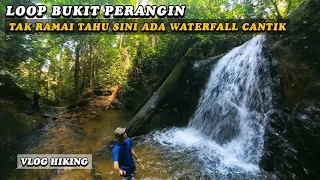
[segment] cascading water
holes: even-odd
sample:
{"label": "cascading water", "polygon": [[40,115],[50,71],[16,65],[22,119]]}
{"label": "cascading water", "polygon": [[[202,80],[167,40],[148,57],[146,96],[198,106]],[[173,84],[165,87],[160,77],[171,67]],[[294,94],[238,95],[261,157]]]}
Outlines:
{"label": "cascading water", "polygon": [[[198,107],[189,123],[187,128],[171,128],[153,132],[153,140],[159,142],[164,151],[168,159],[175,159],[174,163],[185,166],[179,170],[185,171],[186,176],[191,176],[187,172],[192,172],[191,177],[197,179],[199,174],[220,179],[263,179],[265,175],[261,175],[258,165],[263,152],[264,138],[264,130],[266,118],[265,114],[272,108],[272,81],[269,69],[269,62],[263,55],[262,51],[265,37],[260,35],[242,45],[232,50],[219,60],[213,69],[209,79],[199,101]],[[194,169],[199,169],[198,175],[194,175]],[[172,173],[176,176],[182,176]]]}
{"label": "cascading water", "polygon": [[237,158],[244,162],[257,164],[262,153],[264,140],[263,139],[265,122],[263,114],[272,108],[271,97],[271,87],[270,89],[271,78],[268,66],[268,61],[262,55],[262,51],[264,36],[261,35],[254,38],[241,46],[236,48],[220,59],[212,71],[204,92],[200,98],[200,102],[192,120],[189,123],[189,127],[197,130],[208,136],[227,149],[232,149]]}

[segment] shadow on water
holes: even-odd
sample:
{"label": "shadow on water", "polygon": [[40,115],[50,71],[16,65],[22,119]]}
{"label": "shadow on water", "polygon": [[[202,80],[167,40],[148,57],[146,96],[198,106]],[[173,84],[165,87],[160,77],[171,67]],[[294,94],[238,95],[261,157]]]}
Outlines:
{"label": "shadow on water", "polygon": [[6,177],[16,168],[17,160],[17,154],[27,154],[32,152],[32,148],[38,145],[41,140],[43,135],[47,132],[47,127],[42,124],[38,124],[36,128],[27,131],[19,134],[14,137],[14,136],[7,137],[6,141],[0,145],[1,146],[0,151],[1,156],[0,157],[0,170],[1,176],[2,178]]}
{"label": "shadow on water", "polygon": [[17,162],[17,154],[25,154],[32,153],[32,149],[37,146],[45,136],[48,131],[57,125],[52,119],[52,115],[56,115],[61,113],[61,108],[53,107],[41,107],[41,112],[37,113],[32,112],[32,113],[28,115],[24,113],[19,113],[20,109],[11,104],[2,104],[3,110],[1,116],[1,130],[2,134],[0,142],[0,163],[0,168],[1,178],[7,178],[12,172],[16,168]]}

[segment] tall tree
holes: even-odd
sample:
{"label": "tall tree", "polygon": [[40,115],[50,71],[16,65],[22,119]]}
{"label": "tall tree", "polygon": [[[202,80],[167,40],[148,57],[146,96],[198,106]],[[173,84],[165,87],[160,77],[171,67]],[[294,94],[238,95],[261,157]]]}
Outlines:
{"label": "tall tree", "polygon": [[77,43],[75,50],[75,62],[74,77],[75,87],[76,99],[79,99],[80,97],[80,89],[79,85],[80,83],[79,79],[80,67],[80,54],[81,44],[79,43]]}

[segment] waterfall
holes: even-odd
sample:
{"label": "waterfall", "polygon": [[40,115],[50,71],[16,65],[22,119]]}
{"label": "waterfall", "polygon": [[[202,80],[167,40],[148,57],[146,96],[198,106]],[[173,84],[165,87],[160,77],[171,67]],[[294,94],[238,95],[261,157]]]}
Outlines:
{"label": "waterfall", "polygon": [[244,162],[257,164],[263,152],[265,119],[264,115],[272,106],[271,82],[271,78],[268,66],[269,62],[262,54],[263,43],[265,38],[261,34],[242,45],[232,50],[219,60],[219,61],[212,70],[210,77],[202,94],[196,111],[193,117],[190,121],[188,127],[196,129],[209,137],[214,141],[229,150],[231,150],[236,157]]}
{"label": "waterfall", "polygon": [[[235,48],[222,57],[211,70],[211,74],[199,100],[197,108],[187,127],[182,127],[178,128],[174,127],[152,132],[143,141],[149,144],[155,142],[160,144],[157,148],[159,152],[163,152],[163,156],[167,159],[167,165],[177,166],[182,167],[172,175],[175,177],[181,177],[188,176],[192,179],[198,179],[207,176],[216,179],[270,179],[263,171],[260,171],[259,162],[264,150],[264,134],[267,118],[266,113],[273,108],[272,101],[272,93],[273,85],[269,66],[270,62],[264,57],[263,46],[265,39],[264,35],[259,35],[240,46]],[[171,159],[176,159],[173,161],[168,161]],[[199,169],[200,172],[194,171]]]}

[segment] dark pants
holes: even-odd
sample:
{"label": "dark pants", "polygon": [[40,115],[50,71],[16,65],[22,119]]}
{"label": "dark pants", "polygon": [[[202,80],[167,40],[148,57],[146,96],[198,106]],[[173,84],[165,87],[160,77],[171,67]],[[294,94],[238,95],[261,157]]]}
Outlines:
{"label": "dark pants", "polygon": [[122,169],[126,171],[126,173],[124,177],[123,175],[123,179],[128,180],[133,180],[134,178],[135,167],[131,167],[133,168],[124,169]]}
{"label": "dark pants", "polygon": [[34,101],[33,105],[33,109],[37,112],[39,112],[39,102]]}

